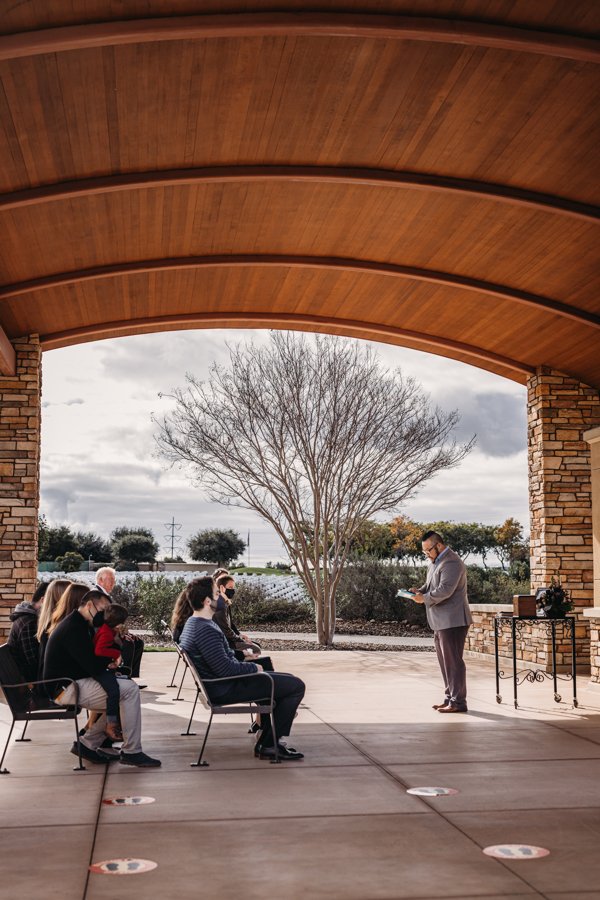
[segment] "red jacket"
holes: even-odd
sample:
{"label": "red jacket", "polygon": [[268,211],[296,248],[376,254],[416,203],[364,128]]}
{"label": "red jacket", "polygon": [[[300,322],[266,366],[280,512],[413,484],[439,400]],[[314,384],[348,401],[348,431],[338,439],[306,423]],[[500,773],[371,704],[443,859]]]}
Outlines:
{"label": "red jacket", "polygon": [[115,644],[115,629],[105,624],[103,624],[97,631],[94,636],[94,649],[96,656],[107,657],[117,660],[121,655],[121,650]]}

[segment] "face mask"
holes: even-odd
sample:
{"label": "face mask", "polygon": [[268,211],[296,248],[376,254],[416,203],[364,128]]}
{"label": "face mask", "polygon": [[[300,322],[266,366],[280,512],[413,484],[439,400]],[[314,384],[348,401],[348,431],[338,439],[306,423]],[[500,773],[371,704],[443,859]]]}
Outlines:
{"label": "face mask", "polygon": [[101,627],[104,623],[104,617],[105,615],[103,610],[97,610],[94,604],[94,609],[96,610],[95,614],[92,619],[92,625],[95,629]]}
{"label": "face mask", "polygon": [[235,593],[235,589],[233,588],[226,588],[225,590],[225,594],[228,599],[232,599],[234,597]]}

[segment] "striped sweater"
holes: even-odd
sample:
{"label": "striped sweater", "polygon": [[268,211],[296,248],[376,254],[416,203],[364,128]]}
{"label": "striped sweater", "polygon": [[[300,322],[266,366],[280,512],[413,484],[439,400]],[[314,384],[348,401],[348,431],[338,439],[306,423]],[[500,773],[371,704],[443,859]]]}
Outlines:
{"label": "striped sweater", "polygon": [[[228,644],[224,634],[218,626],[211,620],[196,616],[191,616],[185,623],[179,642],[180,644],[192,658],[201,678],[205,679],[229,677],[257,673],[259,669],[255,663],[238,661]],[[227,690],[226,682],[221,685],[210,685],[210,695],[215,697]]]}

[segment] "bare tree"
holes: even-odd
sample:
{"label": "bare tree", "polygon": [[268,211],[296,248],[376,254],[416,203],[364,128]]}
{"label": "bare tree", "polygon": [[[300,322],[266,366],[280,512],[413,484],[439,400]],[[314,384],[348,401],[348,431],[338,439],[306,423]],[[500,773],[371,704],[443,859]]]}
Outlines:
{"label": "bare tree", "polygon": [[187,386],[174,392],[175,409],[159,422],[157,441],[161,452],[169,461],[190,463],[195,479],[215,502],[254,510],[275,529],[314,602],[319,643],[330,645],[334,637],[336,589],[353,539],[363,523],[377,513],[396,509],[436,472],[457,465],[471,449],[471,443],[459,447],[450,437],[459,415],[434,409],[414,379],[383,369],[370,346],[324,335],[312,341],[286,332],[274,332],[267,347],[258,348],[251,343],[230,347],[230,367],[212,366],[208,383],[187,375]]}

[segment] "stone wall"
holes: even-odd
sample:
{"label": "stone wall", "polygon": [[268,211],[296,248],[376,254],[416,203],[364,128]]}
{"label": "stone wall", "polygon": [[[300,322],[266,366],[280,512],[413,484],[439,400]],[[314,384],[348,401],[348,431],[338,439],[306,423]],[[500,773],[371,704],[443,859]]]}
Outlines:
{"label": "stone wall", "polygon": [[37,581],[37,522],[39,499],[40,434],[41,414],[41,352],[37,336],[32,336],[26,339],[14,342],[17,370],[15,376],[0,376],[0,641],[7,635],[10,626],[9,615],[16,604],[31,597]]}
{"label": "stone wall", "polygon": [[590,668],[590,684],[597,685],[600,689],[600,608],[587,609],[584,614],[590,625],[590,641],[591,645],[590,658],[591,665]]}
{"label": "stone wall", "polygon": [[[542,621],[523,622],[516,636],[517,658],[520,668],[527,667],[540,669],[549,673],[552,669],[552,648],[551,637],[546,634],[546,629]],[[512,604],[470,604],[473,617],[473,624],[468,633],[466,647],[466,656],[494,660],[494,619],[499,612],[512,612]],[[575,627],[576,641],[576,670],[582,674],[590,671],[590,654],[589,629],[587,621],[577,622]],[[557,623],[556,632],[557,672],[570,672],[572,663],[570,635],[565,634],[563,625]],[[504,664],[512,657],[512,639],[508,619],[499,636],[499,656]]]}

